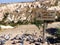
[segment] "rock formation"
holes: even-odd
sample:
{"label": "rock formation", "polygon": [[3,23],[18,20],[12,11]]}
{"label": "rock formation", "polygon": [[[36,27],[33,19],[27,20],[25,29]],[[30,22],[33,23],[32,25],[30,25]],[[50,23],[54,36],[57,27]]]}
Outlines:
{"label": "rock formation", "polygon": [[[60,9],[57,9],[58,6],[60,8],[59,5],[58,5],[59,3],[57,3],[58,2],[57,0],[46,0],[41,2],[41,1],[34,1],[34,2],[6,3],[6,4],[0,4],[0,21],[2,21],[6,23],[6,22],[12,22],[13,21],[14,23],[17,23],[19,21],[23,22],[23,21],[27,20],[28,21],[31,22],[32,21],[33,22],[36,17],[38,17],[40,15],[44,14],[45,12],[47,15],[49,12],[48,11],[52,11],[55,8],[57,10],[59,11]],[[54,6],[54,8],[52,9],[53,6]],[[56,4],[58,4],[56,5]],[[50,9],[50,8],[52,8]],[[6,16],[4,17],[4,16]],[[55,7],[56,7],[56,8]],[[44,11],[45,10],[45,11]]]}

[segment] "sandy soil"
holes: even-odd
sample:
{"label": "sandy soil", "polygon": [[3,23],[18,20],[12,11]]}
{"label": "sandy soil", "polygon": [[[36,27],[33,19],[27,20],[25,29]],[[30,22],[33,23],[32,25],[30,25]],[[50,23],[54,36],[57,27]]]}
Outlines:
{"label": "sandy soil", "polygon": [[12,34],[14,37],[16,34],[20,34],[27,33],[31,34],[35,32],[38,32],[39,35],[40,31],[41,30],[37,29],[39,28],[34,25],[20,25],[22,26],[17,26],[12,29],[3,29],[0,31],[0,35],[7,34]]}

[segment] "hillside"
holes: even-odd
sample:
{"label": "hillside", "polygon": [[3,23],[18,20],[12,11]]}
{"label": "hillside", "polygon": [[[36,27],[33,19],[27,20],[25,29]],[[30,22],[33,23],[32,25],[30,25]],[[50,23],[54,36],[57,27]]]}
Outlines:
{"label": "hillside", "polygon": [[[12,22],[17,23],[19,21],[21,21],[22,22],[27,20],[29,22],[34,22],[34,20],[36,17],[40,17],[38,16],[43,14],[44,15],[51,15],[49,14],[53,15],[56,11],[57,16],[58,15],[60,14],[60,10],[59,3],[60,1],[56,0],[46,0],[44,1],[41,2],[41,1],[27,2],[22,2],[18,3],[20,2],[16,3],[8,3],[0,4],[0,21],[6,23],[7,22],[8,23]],[[53,13],[52,14],[52,12],[53,12]],[[57,13],[58,13],[58,14],[57,15]]]}

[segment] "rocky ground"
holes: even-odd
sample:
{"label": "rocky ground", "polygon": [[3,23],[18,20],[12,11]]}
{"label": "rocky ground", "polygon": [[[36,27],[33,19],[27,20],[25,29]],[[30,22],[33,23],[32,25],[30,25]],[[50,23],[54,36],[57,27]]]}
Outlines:
{"label": "rocky ground", "polygon": [[[12,29],[4,29],[6,30],[2,29],[0,32],[0,37],[2,35],[6,35],[10,34],[10,39],[14,38],[17,34],[20,34],[21,35],[25,33],[30,34],[34,34],[36,32],[38,33],[36,34],[37,36],[41,35],[40,32],[40,30],[34,25],[20,25],[22,26],[18,26]],[[4,44],[7,45],[12,45],[10,40],[9,40]],[[25,45],[29,45],[26,41],[24,44]],[[33,45],[35,44],[30,44]],[[16,45],[18,45],[17,43]]]}
{"label": "rocky ground", "polygon": [[[10,39],[14,38],[17,34],[20,34],[21,35],[25,33],[28,34],[33,34],[37,32],[36,36],[37,34],[37,38],[40,34],[41,37],[42,33],[42,26],[39,30],[37,27],[38,26],[32,25],[21,25],[19,26],[20,25],[17,26],[12,29],[2,29],[0,32],[0,37],[2,35],[6,35],[10,34]],[[56,27],[60,28],[58,27],[60,27],[60,22],[55,22],[51,24],[50,25],[49,23],[47,28]],[[7,45],[12,45],[10,40],[9,40],[4,44]],[[24,45],[35,45],[33,44],[29,44],[29,42],[27,43],[28,42],[24,42]],[[47,43],[46,43],[42,45],[47,45]],[[17,43],[16,45],[18,45]]]}

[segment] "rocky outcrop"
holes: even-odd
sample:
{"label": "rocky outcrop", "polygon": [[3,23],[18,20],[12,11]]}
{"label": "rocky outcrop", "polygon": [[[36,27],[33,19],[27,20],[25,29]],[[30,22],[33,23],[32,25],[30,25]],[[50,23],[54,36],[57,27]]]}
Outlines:
{"label": "rocky outcrop", "polygon": [[[26,20],[30,22],[34,20],[35,18],[36,17],[44,13],[44,9],[46,13],[48,13],[47,10],[51,11],[50,10],[52,6],[53,6],[57,7],[55,5],[57,1],[58,0],[47,0],[45,1],[41,1],[43,2],[38,1],[34,2],[27,2],[15,3],[1,4],[0,5],[0,21],[4,20],[4,22],[10,22],[14,21],[14,23],[18,23],[16,22],[20,21],[22,22]],[[6,16],[6,18],[3,17]],[[57,6],[58,6],[58,5],[57,4]],[[60,8],[60,7],[59,6],[59,8]],[[52,10],[53,10],[53,9],[52,8]],[[56,10],[57,10],[57,9],[56,8]]]}
{"label": "rocky outcrop", "polygon": [[[13,21],[16,22],[19,20],[24,21],[22,20],[26,20],[27,16],[29,15],[30,18],[30,14],[32,11],[33,6],[35,9],[38,5],[39,9],[40,7],[41,6],[39,2],[28,2],[26,3],[17,3],[7,4],[0,7],[0,11],[1,15],[0,17],[1,17],[0,21],[2,21],[5,14],[8,13],[7,18],[6,22],[7,21],[9,20],[11,21],[15,20]],[[28,13],[27,14],[27,12],[28,12]]]}

